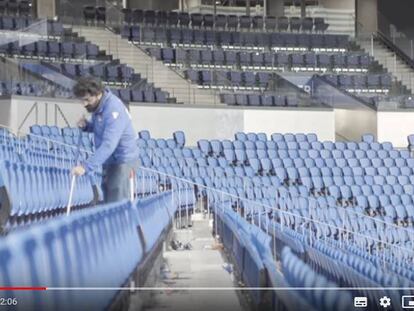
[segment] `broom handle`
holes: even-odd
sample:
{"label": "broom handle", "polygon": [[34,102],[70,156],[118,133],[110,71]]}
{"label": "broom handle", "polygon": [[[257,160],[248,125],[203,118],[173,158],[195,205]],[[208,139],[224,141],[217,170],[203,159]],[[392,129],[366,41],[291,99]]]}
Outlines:
{"label": "broom handle", "polygon": [[69,198],[67,206],[67,215],[69,215],[71,210],[73,196],[76,180],[76,175],[73,175],[72,178],[71,183],[71,187],[70,191]]}

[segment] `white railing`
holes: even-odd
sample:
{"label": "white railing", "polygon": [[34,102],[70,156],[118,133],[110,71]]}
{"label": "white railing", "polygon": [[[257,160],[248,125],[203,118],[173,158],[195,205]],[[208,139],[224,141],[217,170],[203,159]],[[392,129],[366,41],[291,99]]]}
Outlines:
{"label": "white railing", "polygon": [[[277,201],[275,206],[270,206],[214,188],[199,184],[187,179],[171,175],[149,168],[140,167],[139,170],[157,175],[162,182],[166,185],[168,179],[172,186],[180,188],[180,183],[193,187],[197,187],[198,192],[205,190],[206,194],[207,210],[208,218],[213,213],[216,219],[215,224],[217,233],[217,212],[219,207],[223,213],[227,210],[235,210],[239,216],[252,224],[256,224],[269,234],[269,226],[273,222],[278,223],[281,227],[281,231],[285,227],[291,228],[298,232],[306,235],[310,245],[318,239],[329,240],[332,231],[335,231],[337,238],[343,246],[354,244],[380,258],[385,264],[387,255],[402,263],[408,260],[414,262],[414,249],[405,246],[406,242],[412,243],[414,236],[414,231],[406,228],[397,226],[383,221],[370,216],[351,211],[346,210],[345,217],[342,221],[343,226],[341,227],[331,223],[327,223],[318,219],[316,210],[322,210],[315,198],[311,197],[302,197],[308,201],[308,217],[296,214],[292,211],[286,210],[281,207],[285,198],[278,188],[277,191]],[[346,222],[350,218],[349,214],[371,221],[375,226],[380,234],[376,237],[360,232],[354,231]],[[387,235],[392,229],[405,234],[398,234],[399,237],[408,237],[408,241],[389,241]],[[344,207],[334,207],[340,211],[345,211]],[[291,206],[297,206],[297,200]],[[318,227],[324,229],[319,231]]]}

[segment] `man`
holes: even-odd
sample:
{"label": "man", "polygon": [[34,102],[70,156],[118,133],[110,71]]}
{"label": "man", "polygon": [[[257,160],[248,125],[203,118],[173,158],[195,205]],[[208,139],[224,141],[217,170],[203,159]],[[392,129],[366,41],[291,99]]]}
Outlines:
{"label": "man", "polygon": [[103,182],[102,186],[104,194],[104,201],[108,203],[130,198],[129,178],[131,171],[137,167],[138,163],[138,149],[136,140],[137,136],[133,128],[130,115],[122,101],[103,86],[102,82],[94,78],[88,77],[84,77],[79,79],[73,89],[74,95],[82,101],[84,106],[89,113],[93,114],[90,122],[84,116],[79,120],[78,125],[82,130],[94,133],[95,145],[95,153],[88,158],[84,163],[73,168],[72,174],[79,176],[89,172],[94,172],[103,166]]}

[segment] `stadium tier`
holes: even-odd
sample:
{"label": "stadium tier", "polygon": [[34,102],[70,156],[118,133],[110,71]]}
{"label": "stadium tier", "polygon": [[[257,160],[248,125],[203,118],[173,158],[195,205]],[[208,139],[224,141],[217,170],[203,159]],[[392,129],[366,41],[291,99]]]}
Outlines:
{"label": "stadium tier", "polygon": [[[287,106],[297,106],[300,100],[285,89],[274,89],[284,72],[298,73],[303,72],[311,75],[319,75],[328,83],[339,89],[355,95],[364,103],[376,108],[379,102],[390,102],[398,95],[400,104],[409,106],[407,94],[390,94],[391,89],[405,90],[391,74],[387,72],[369,55],[356,47],[355,43],[348,36],[331,34],[284,32],[280,30],[244,27],[242,32],[226,24],[222,27],[209,29],[205,27],[185,26],[180,23],[175,27],[167,23],[158,23],[156,17],[152,23],[144,17],[142,21],[130,21],[119,28],[122,37],[145,49],[149,55],[171,67],[184,79],[201,88],[212,89],[220,93],[219,100],[225,104],[261,106],[283,106],[278,101],[270,98],[286,97]],[[77,78],[84,76],[93,76],[101,78],[105,83],[114,88],[114,92],[126,102],[167,103],[182,102],[181,97],[178,101],[171,93],[186,93],[197,102],[197,97],[191,94],[191,88],[182,86],[178,89],[164,89],[148,82],[148,71],[155,70],[148,67],[136,69],[120,62],[96,44],[86,41],[67,27],[56,21],[36,20],[26,17],[3,16],[2,24],[5,32],[1,34],[5,43],[0,46],[0,54],[7,58],[11,57],[19,59],[18,66],[55,87],[56,92],[47,92],[21,91],[4,93],[57,96],[67,97],[70,91],[67,85]],[[10,36],[10,31],[23,29],[24,32],[34,33],[41,36],[40,40],[34,39],[29,42],[15,41]],[[307,101],[307,106],[317,103],[332,104],[316,97]],[[244,91],[250,91],[252,98],[248,98]],[[241,16],[237,25],[243,25]],[[149,16],[159,16],[153,12]],[[237,90],[243,91],[239,96]]]}
{"label": "stadium tier", "polygon": [[[88,176],[78,181],[73,202],[76,210],[68,219],[61,215],[65,210],[70,180],[68,169],[77,156],[75,146],[82,142],[82,146],[93,152],[93,144],[88,136],[80,136],[77,129],[42,126],[33,126],[31,135],[18,139],[4,129],[1,138],[3,163],[0,169],[3,193],[2,206],[9,210],[9,214],[2,213],[3,230],[9,234],[1,242],[0,247],[12,260],[0,262],[9,275],[1,274],[6,285],[89,286],[101,285],[119,286],[139,275],[141,265],[156,247],[172,221],[171,215],[193,214],[198,200],[203,210],[214,213],[214,230],[221,238],[239,276],[248,287],[272,287],[276,284],[297,287],[336,288],[335,283],[347,286],[357,286],[363,281],[375,287],[409,286],[414,280],[414,273],[406,260],[412,260],[411,239],[414,212],[412,179],[414,163],[408,152],[394,149],[390,143],[377,143],[371,134],[364,136],[361,142],[320,142],[314,134],[274,134],[269,138],[263,133],[235,133],[235,140],[199,140],[197,147],[186,147],[184,132],[177,131],[170,139],[153,139],[148,131],[139,132],[138,143],[142,168],[137,171],[135,194],[139,201],[132,203],[118,203],[105,206],[99,206],[99,191],[93,191],[92,184],[101,187]],[[349,292],[338,295],[331,291],[314,290],[303,296],[293,291],[286,296],[270,289],[266,291],[253,291],[252,296],[255,305],[276,307],[296,296],[295,306],[308,306],[311,310],[348,309],[351,301]],[[62,270],[63,258],[55,257],[47,241],[53,237],[55,247],[65,247],[73,235],[79,237],[80,248],[69,248],[71,274]],[[93,303],[81,294],[75,294],[67,306],[81,306],[86,302],[99,309],[109,304],[119,292],[106,291]],[[15,293],[29,309],[35,305],[59,305],[65,301],[63,296],[49,294],[43,302]],[[128,254],[123,260],[122,271],[111,267],[115,264],[106,257],[92,255],[105,250],[110,253],[119,251]],[[19,261],[26,262],[29,273],[40,274],[38,279],[15,272]],[[406,291],[385,289],[380,292],[394,298]],[[377,294],[361,288],[360,292],[375,301]],[[116,238],[123,236],[122,242],[114,244],[104,236]],[[54,276],[49,276],[42,260],[49,263]],[[27,252],[22,251],[27,243],[36,245]],[[142,235],[133,230],[139,224]],[[91,231],[86,237],[81,234],[82,230]],[[86,252],[91,252],[90,262],[86,260]],[[276,266],[275,258],[281,260],[281,267]],[[81,157],[87,156],[88,150],[82,150]],[[119,222],[122,226],[104,225]],[[87,240],[95,243],[87,247]]]}

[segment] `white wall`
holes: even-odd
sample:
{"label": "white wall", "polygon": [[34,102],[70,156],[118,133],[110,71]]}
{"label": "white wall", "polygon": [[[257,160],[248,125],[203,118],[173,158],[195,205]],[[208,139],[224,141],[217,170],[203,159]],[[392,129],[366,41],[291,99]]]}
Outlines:
{"label": "white wall", "polygon": [[320,140],[335,140],[335,123],[334,114],[332,110],[323,109],[319,110],[313,109],[309,110],[301,109],[280,109],[278,110],[272,110],[271,112],[264,110],[253,110],[245,111],[244,128],[244,132],[265,132],[269,136],[273,133],[277,132],[282,133],[316,133]]}
{"label": "white wall", "polygon": [[[185,0],[183,1],[184,7],[184,9],[189,9],[195,7],[200,7],[201,5],[201,0]],[[181,0],[180,3],[181,5]]]}
{"label": "white wall", "polygon": [[323,140],[334,140],[335,136],[335,129],[334,114],[332,109],[284,109],[248,108],[242,109],[238,107],[200,107],[176,105],[162,106],[152,106],[131,106],[131,114],[139,130],[148,129],[154,137],[170,137],[173,132],[179,130],[184,130],[188,144],[194,146],[199,139],[234,139],[234,133],[239,131],[250,132],[264,132],[269,135],[276,132],[283,133],[315,133]]}
{"label": "white wall", "polygon": [[[300,108],[259,108],[222,107],[183,105],[147,105],[130,105],[130,111],[136,131],[145,129],[150,131],[153,137],[170,137],[174,131],[181,130],[185,132],[188,144],[194,146],[199,139],[233,139],[235,133],[239,131],[250,132],[264,132],[270,135],[274,133],[316,133],[321,140],[335,140],[335,126],[334,111],[329,108],[314,108],[310,109]],[[38,102],[38,111],[33,110],[22,127],[21,132],[29,132],[30,124],[46,124],[46,102],[48,107],[47,119],[49,125],[54,125],[56,117],[58,126],[63,127],[67,126],[60,114],[55,115],[56,111],[55,106],[60,108],[71,126],[75,126],[77,121],[86,112],[78,101],[70,100],[50,99],[13,96],[10,117],[0,118],[16,132],[34,104]]]}
{"label": "white wall", "polygon": [[152,136],[158,138],[167,137],[171,137],[173,132],[180,130],[185,131],[187,144],[195,145],[198,140],[203,138],[208,139],[212,139],[216,138],[223,139],[230,139],[234,137],[234,133],[243,130],[243,110],[237,109],[228,109],[206,108],[186,107],[178,105],[160,106],[150,105],[134,106],[130,105],[130,112],[133,118],[135,126],[138,130],[149,130]]}
{"label": "white wall", "polygon": [[[21,126],[20,131],[24,133],[29,132],[30,125],[37,123],[40,124],[47,124],[52,125],[56,124],[60,127],[65,127],[67,125],[60,113],[57,113],[56,107],[59,107],[67,119],[71,126],[75,126],[78,119],[86,112],[79,102],[73,100],[46,98],[38,98],[19,96],[13,96],[12,100],[10,116],[7,124],[15,132],[17,132]],[[37,102],[37,113],[34,106]],[[28,114],[32,108],[33,108],[32,113]],[[27,117],[26,121],[23,124],[23,120]]]}
{"label": "white wall", "polygon": [[414,111],[412,110],[410,111],[398,112],[390,111],[388,112],[384,111],[380,111],[377,113],[378,131],[378,141],[388,141],[392,142],[395,147],[402,148],[406,148],[408,144],[407,141],[407,136],[414,133]]}
{"label": "white wall", "polygon": [[[367,108],[353,109],[302,109],[280,109],[225,107],[201,107],[178,105],[138,105],[130,107],[136,130],[149,129],[154,137],[170,137],[174,131],[182,130],[186,133],[188,143],[193,146],[199,139],[206,138],[232,139],[237,131],[252,132],[264,132],[269,135],[276,132],[285,133],[308,133],[313,132],[317,134],[320,140],[335,140],[335,136],[358,141],[362,133],[372,133],[380,142],[391,141],[395,147],[407,147],[407,136],[414,133],[414,110],[399,111],[375,111]],[[38,102],[38,124],[45,124],[46,118],[45,102],[48,103],[48,124],[54,124],[55,118],[55,104],[61,109],[71,126],[75,126],[76,122],[85,112],[80,103],[72,100],[36,98],[17,96],[13,96],[12,105],[10,99],[0,99],[1,110],[0,117],[0,124],[11,127],[15,133],[34,104]],[[28,132],[30,125],[36,123],[36,115],[34,110],[22,128],[22,132]],[[62,127],[67,126],[62,117],[58,114],[57,121],[58,126]]]}
{"label": "white wall", "polygon": [[377,13],[378,9],[377,4],[377,0],[357,0],[357,7],[356,11],[358,24],[357,25],[359,33],[372,34],[370,33],[375,32],[378,30],[377,17]]}

